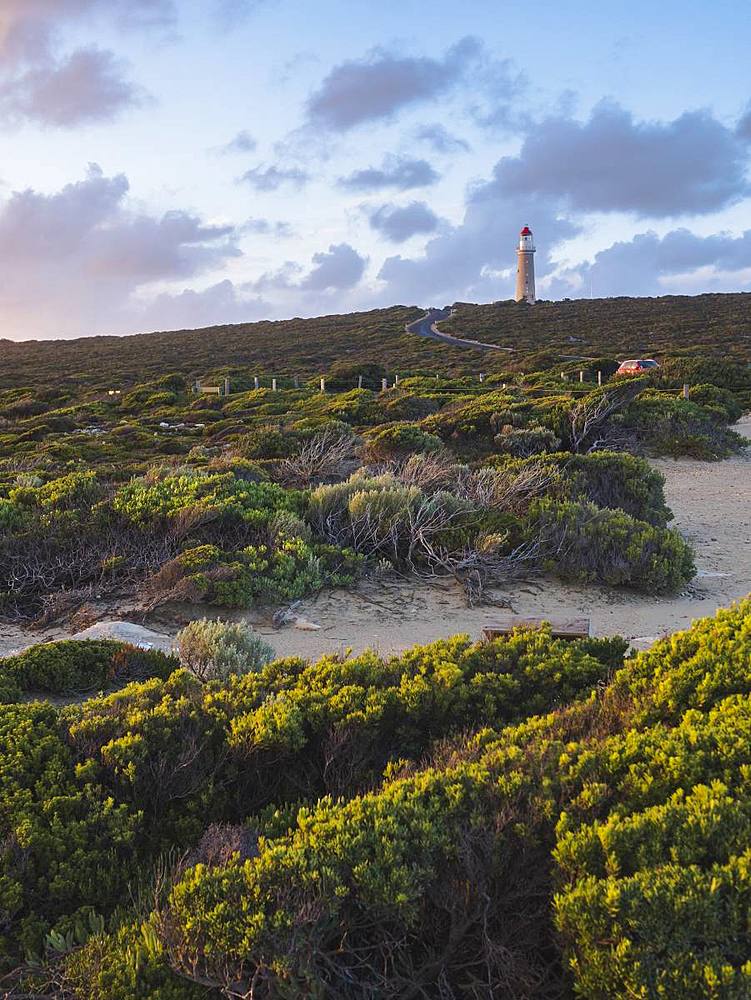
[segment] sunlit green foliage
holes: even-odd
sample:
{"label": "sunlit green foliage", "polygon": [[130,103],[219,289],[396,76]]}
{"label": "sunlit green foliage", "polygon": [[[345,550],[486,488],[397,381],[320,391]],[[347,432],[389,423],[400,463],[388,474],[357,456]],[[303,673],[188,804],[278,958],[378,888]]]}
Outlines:
{"label": "sunlit green foliage", "polygon": [[[748,939],[751,743],[751,604],[746,602],[623,662],[624,644],[614,641],[554,642],[544,630],[478,646],[459,636],[384,661],[375,656],[277,661],[223,685],[203,685],[184,671],[58,711],[39,704],[0,707],[0,813],[4,848],[0,879],[6,970],[26,955],[36,961],[16,974],[31,995],[52,977],[80,997],[163,1000],[246,991],[254,983],[270,996],[402,996],[407,984],[433,999],[450,989],[460,1000],[476,1000],[476,982],[530,996],[709,998],[739,1000],[749,991]],[[144,885],[129,899],[122,891],[126,883]]]}

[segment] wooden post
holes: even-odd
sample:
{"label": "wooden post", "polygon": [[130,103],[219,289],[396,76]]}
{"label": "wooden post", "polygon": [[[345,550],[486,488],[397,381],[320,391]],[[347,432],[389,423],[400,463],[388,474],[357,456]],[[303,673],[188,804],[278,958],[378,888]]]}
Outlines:
{"label": "wooden post", "polygon": [[684,399],[688,400],[689,398],[689,390],[690,388],[688,384],[684,384],[683,386],[683,390],[682,394]]}
{"label": "wooden post", "polygon": [[275,392],[277,391],[277,380],[276,378],[272,378],[272,391]]}
{"label": "wooden post", "polygon": [[294,385],[295,389],[299,389],[299,378],[298,376],[294,376]]}
{"label": "wooden post", "polygon": [[602,386],[602,371],[598,370],[597,374],[598,386]]}
{"label": "wooden post", "polygon": [[384,392],[387,388],[387,379],[383,378],[381,382],[381,388]]}
{"label": "wooden post", "polygon": [[584,383],[584,371],[580,369],[579,374],[579,379],[580,383]]}
{"label": "wooden post", "polygon": [[503,389],[505,390],[507,386],[507,383],[504,382],[502,386]]}
{"label": "wooden post", "polygon": [[399,377],[397,374],[394,379],[394,386],[398,385],[399,381]]}
{"label": "wooden post", "polygon": [[230,381],[229,377],[225,377],[224,382],[224,395],[226,396],[230,395]]}
{"label": "wooden post", "polygon": [[259,389],[259,378],[258,376],[254,376],[254,389]]}
{"label": "wooden post", "polygon": [[363,387],[363,377],[361,373],[358,377],[358,389],[362,389]]}
{"label": "wooden post", "polygon": [[320,392],[323,393],[325,392],[325,378],[321,378],[320,381]]}
{"label": "wooden post", "polygon": [[484,380],[484,373],[480,372],[482,373],[479,373],[479,380],[481,384]]}
{"label": "wooden post", "polygon": [[561,372],[560,374],[563,381],[566,381],[567,379],[565,372]]}

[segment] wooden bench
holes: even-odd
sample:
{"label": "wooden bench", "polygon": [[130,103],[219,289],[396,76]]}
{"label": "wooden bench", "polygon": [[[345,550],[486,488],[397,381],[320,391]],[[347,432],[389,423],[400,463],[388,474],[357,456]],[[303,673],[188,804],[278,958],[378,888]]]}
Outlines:
{"label": "wooden bench", "polygon": [[546,624],[550,625],[552,637],[570,640],[591,637],[590,620],[586,618],[578,619],[551,619],[540,617],[525,617],[509,616],[483,629],[484,640],[489,641],[509,634],[516,629],[536,629]]}

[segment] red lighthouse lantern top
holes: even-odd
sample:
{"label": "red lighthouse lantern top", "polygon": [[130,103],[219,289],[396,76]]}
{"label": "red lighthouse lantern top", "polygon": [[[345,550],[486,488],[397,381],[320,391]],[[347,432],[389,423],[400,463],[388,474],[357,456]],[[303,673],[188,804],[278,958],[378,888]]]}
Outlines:
{"label": "red lighthouse lantern top", "polygon": [[529,227],[525,225],[521,230],[520,235],[524,236],[527,235],[531,235],[531,231]]}

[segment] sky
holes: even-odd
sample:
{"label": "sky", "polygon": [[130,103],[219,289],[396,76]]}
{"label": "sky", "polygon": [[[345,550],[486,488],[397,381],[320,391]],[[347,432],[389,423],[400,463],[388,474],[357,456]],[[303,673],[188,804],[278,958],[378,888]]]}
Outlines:
{"label": "sky", "polygon": [[519,229],[527,223],[535,233],[539,298],[679,294],[751,289],[751,6],[734,0],[619,0],[513,3],[502,0],[121,0],[0,0],[0,338],[19,340],[130,333],[360,310],[396,304],[437,305],[511,298]]}

